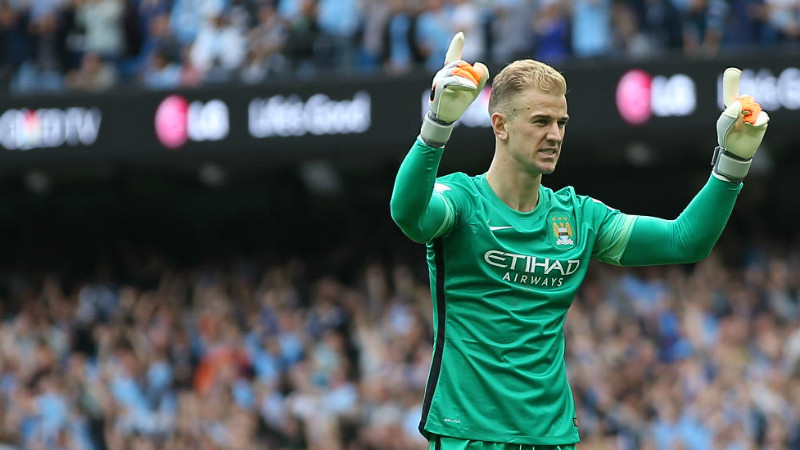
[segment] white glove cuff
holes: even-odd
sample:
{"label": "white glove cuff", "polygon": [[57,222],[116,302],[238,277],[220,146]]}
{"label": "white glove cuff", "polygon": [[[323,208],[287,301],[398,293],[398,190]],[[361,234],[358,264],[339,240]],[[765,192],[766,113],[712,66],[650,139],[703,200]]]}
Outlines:
{"label": "white glove cuff", "polygon": [[455,122],[444,122],[435,118],[430,111],[424,117],[421,129],[420,136],[426,144],[435,147],[443,147],[449,139],[455,124]]}
{"label": "white glove cuff", "polygon": [[752,162],[752,158],[747,159],[743,159],[727,151],[723,148],[719,146],[715,148],[714,155],[712,159],[713,172],[724,177],[732,182],[741,182],[748,172]]}

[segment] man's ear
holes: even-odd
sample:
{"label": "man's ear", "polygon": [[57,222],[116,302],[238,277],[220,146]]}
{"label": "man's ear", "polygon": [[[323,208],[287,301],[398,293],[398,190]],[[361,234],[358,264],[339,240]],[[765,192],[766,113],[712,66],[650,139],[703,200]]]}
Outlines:
{"label": "man's ear", "polygon": [[507,117],[505,114],[498,112],[494,112],[491,116],[491,121],[493,130],[496,137],[502,141],[504,141],[508,138],[507,123]]}

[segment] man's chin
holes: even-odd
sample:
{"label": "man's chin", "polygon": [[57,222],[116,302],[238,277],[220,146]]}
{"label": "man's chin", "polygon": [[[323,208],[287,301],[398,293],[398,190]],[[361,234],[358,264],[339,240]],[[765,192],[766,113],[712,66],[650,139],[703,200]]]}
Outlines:
{"label": "man's chin", "polygon": [[555,171],[556,165],[557,164],[548,164],[540,166],[540,171],[543,175],[547,175],[551,174]]}

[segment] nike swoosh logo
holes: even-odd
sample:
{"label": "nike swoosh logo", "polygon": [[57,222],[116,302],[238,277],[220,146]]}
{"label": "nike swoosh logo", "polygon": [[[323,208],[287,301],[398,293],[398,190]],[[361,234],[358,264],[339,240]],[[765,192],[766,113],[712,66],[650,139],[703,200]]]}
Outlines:
{"label": "nike swoosh logo", "polygon": [[512,226],[489,226],[489,229],[492,231],[500,230],[505,229],[511,229],[514,227]]}

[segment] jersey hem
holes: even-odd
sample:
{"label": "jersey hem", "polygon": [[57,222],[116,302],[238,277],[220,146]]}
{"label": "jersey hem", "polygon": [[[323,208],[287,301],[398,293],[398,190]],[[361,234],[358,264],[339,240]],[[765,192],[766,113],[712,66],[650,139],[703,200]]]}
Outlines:
{"label": "jersey hem", "polygon": [[580,438],[577,432],[572,434],[561,436],[531,436],[509,435],[503,435],[482,431],[476,431],[462,428],[452,429],[446,427],[426,426],[424,431],[431,434],[461,439],[491,442],[530,445],[566,445],[580,443]]}

